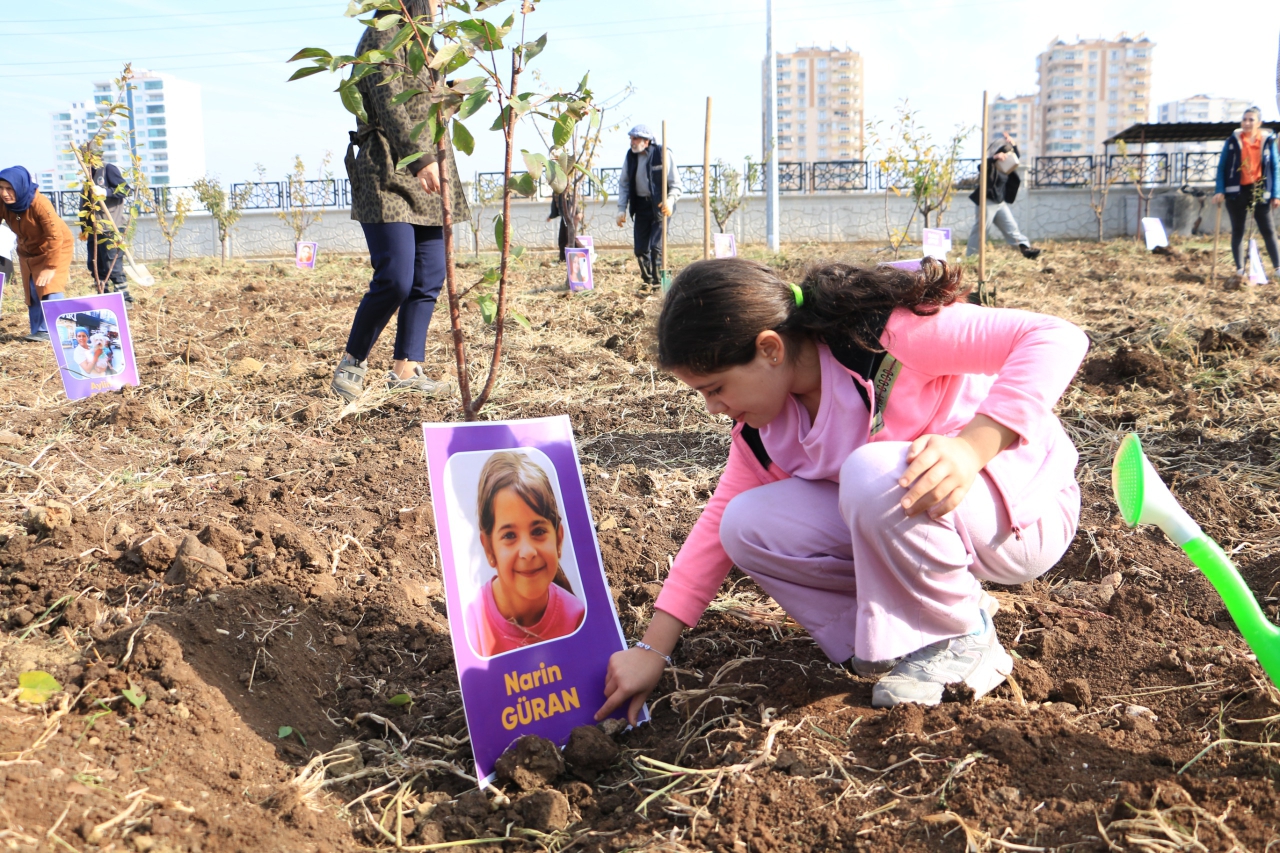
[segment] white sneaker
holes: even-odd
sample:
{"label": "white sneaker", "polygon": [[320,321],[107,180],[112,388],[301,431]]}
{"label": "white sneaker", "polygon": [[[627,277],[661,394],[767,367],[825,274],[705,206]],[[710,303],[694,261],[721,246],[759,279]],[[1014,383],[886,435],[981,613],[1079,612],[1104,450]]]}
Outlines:
{"label": "white sneaker", "polygon": [[1003,682],[1013,669],[1013,660],[1000,643],[990,618],[985,610],[981,610],[983,625],[976,633],[953,638],[926,646],[908,655],[888,674],[874,685],[872,697],[872,707],[886,708],[906,702],[932,706],[940,704],[946,684],[962,682],[972,688],[976,700]]}

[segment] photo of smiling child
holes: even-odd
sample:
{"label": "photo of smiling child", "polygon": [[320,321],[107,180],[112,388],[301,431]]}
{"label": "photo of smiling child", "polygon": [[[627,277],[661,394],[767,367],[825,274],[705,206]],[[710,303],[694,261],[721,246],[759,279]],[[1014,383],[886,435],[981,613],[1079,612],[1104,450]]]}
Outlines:
{"label": "photo of smiling child", "polygon": [[487,657],[571,634],[581,625],[586,610],[559,564],[566,534],[556,494],[545,471],[522,452],[504,451],[493,454],[485,463],[479,477],[477,505],[479,536],[485,559],[493,573],[466,610],[466,632],[477,654]]}

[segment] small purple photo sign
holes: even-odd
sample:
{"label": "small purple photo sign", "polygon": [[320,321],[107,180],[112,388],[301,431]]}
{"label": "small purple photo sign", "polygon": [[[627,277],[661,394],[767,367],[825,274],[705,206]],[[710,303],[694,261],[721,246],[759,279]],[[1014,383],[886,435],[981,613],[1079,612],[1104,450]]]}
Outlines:
{"label": "small purple photo sign", "polygon": [[591,259],[591,250],[587,248],[565,248],[567,272],[567,281],[570,290],[574,292],[590,290],[594,287]]}
{"label": "small purple photo sign", "polygon": [[589,251],[590,258],[594,262],[596,256],[596,252],[594,246],[594,238],[590,235],[577,235],[576,240],[578,247],[585,248]]}
{"label": "small purple photo sign", "polygon": [[6,274],[0,271],[0,302],[3,298],[4,286],[6,279]]}
{"label": "small purple photo sign", "polygon": [[922,258],[920,259],[903,260],[891,262],[886,262],[884,265],[908,271],[919,271],[921,268]]}
{"label": "small purple photo sign", "polygon": [[139,380],[123,297],[121,293],[107,293],[85,297],[41,302],[42,309],[61,377],[69,399],[79,399],[98,393],[115,390],[127,385],[139,385]]}
{"label": "small purple photo sign", "polygon": [[528,420],[464,424],[422,424],[450,629],[466,719],[481,787],[492,779],[495,761],[518,737],[532,733],[564,746],[573,727],[594,724],[594,714],[602,704],[609,656],[627,647],[606,579],[568,416]]}
{"label": "small purple photo sign", "polygon": [[731,258],[737,256],[735,235],[731,233],[718,233],[712,235],[713,243],[713,257],[718,259],[721,258]]}
{"label": "small purple photo sign", "polygon": [[309,269],[313,269],[315,265],[318,252],[318,242],[297,242],[296,249],[295,263],[297,268]]}
{"label": "small purple photo sign", "polygon": [[923,254],[928,257],[933,257],[940,260],[946,260],[947,254],[952,248],[951,239],[951,232],[950,228],[942,229],[924,228],[922,234]]}

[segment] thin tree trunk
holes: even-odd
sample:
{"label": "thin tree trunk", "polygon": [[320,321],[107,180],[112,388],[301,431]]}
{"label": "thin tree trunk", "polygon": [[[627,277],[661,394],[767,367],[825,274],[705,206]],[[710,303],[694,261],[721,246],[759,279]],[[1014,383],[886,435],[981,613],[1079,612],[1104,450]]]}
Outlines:
{"label": "thin tree trunk", "polygon": [[465,419],[469,421],[474,419],[471,403],[471,394],[465,346],[465,337],[461,326],[460,305],[456,284],[453,237],[451,200],[446,138],[443,134],[437,143],[436,154],[440,177],[439,182],[442,206],[442,226],[446,261],[445,281],[449,305],[449,312],[460,398]]}
{"label": "thin tree trunk", "polygon": [[168,258],[166,266],[168,268],[172,268],[173,258],[173,241],[171,238],[168,242]]}
{"label": "thin tree trunk", "polygon": [[[489,372],[483,390],[468,409],[468,420],[474,419],[479,410],[485,405],[495,385],[501,358],[503,340],[512,226],[511,217],[511,193],[508,188],[503,195],[503,241],[501,249],[500,269],[495,320],[495,335]],[[508,113],[508,117],[504,130],[505,145],[504,184],[505,189],[511,177],[514,148],[514,127],[517,115],[513,107]],[[508,95],[508,105],[515,102],[520,72],[519,57],[513,54],[512,59],[511,83]]]}

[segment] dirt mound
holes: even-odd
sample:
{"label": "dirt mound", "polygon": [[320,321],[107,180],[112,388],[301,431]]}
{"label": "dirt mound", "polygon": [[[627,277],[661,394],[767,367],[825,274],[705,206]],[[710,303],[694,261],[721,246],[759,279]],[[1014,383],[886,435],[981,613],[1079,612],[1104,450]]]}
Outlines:
{"label": "dirt mound", "polygon": [[1160,391],[1173,391],[1179,387],[1180,383],[1170,365],[1157,354],[1121,346],[1110,356],[1095,356],[1086,360],[1081,369],[1079,380],[1087,384],[1107,389],[1121,388],[1134,384]]}

